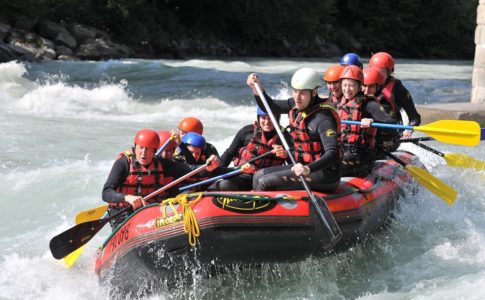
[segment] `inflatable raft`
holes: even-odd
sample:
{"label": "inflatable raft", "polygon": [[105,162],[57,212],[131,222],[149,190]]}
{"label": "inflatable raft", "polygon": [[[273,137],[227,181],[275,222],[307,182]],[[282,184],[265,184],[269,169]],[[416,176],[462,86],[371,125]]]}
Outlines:
{"label": "inflatable raft", "polygon": [[[324,230],[313,209],[304,190],[257,192],[207,192],[181,195],[158,204],[145,207],[135,212],[109,236],[97,253],[95,270],[101,280],[117,284],[128,290],[139,289],[139,283],[150,277],[166,282],[174,272],[190,273],[191,266],[221,266],[239,264],[253,264],[269,262],[288,262],[302,260],[310,256],[320,256],[328,253]],[[331,194],[314,192],[320,202],[324,199],[343,233],[342,238],[333,249],[346,247],[382,227],[391,214],[395,203],[407,189],[414,186],[408,173],[393,160],[378,160],[375,164],[371,173],[366,178],[344,177],[338,190]],[[394,152],[404,162],[422,167],[417,158],[409,152]]]}

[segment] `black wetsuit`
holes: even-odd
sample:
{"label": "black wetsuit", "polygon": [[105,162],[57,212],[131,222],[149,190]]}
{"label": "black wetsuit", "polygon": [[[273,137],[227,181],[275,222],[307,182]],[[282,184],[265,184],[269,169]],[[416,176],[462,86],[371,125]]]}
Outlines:
{"label": "black wetsuit", "polygon": [[[227,172],[232,170],[227,168],[229,165],[239,154],[240,149],[248,145],[254,134],[254,124],[244,126],[240,129],[229,146],[221,157],[222,162],[222,166],[226,167]],[[240,190],[251,190],[252,188],[253,174],[242,173],[230,178],[218,181],[211,185],[207,190],[219,190],[223,191]],[[274,129],[272,132],[264,132],[266,140],[270,140],[277,133]],[[288,141],[291,137],[285,132],[285,135]],[[281,144],[278,138],[277,144]]]}
{"label": "black wetsuit", "polygon": [[[220,161],[220,157],[216,149],[212,144],[206,143],[206,147],[201,153],[198,160],[196,161],[192,153],[188,149],[186,144],[181,143],[178,148],[175,152],[173,159],[178,162],[189,165],[200,165],[205,164],[208,158],[212,155],[215,155]],[[180,184],[180,187],[185,187],[201,181],[203,181],[209,178],[209,174],[207,172],[207,176],[200,176],[192,178],[188,178],[187,180]],[[205,190],[209,184],[203,184],[205,185],[200,185],[188,190],[185,190],[184,193],[189,193],[201,191]],[[225,168],[219,167],[210,174],[210,176],[217,176],[221,174],[225,171]]]}
{"label": "black wetsuit", "polygon": [[[331,192],[337,188],[340,182],[340,169],[341,161],[338,137],[335,135],[327,136],[326,133],[332,131],[337,133],[337,123],[330,111],[323,109],[312,114],[305,119],[306,126],[309,132],[310,139],[313,141],[320,141],[323,147],[322,154],[320,158],[306,165],[310,168],[311,174],[304,176],[306,181],[312,190]],[[304,189],[299,178],[291,170],[292,164],[288,165],[272,167],[259,170],[253,177],[253,190],[283,190]],[[273,112],[279,114],[288,114],[290,110],[295,107],[295,102],[293,98],[286,100],[272,100],[266,93],[265,96]],[[317,96],[310,101],[309,108],[325,101]],[[264,106],[259,97],[255,96],[257,104],[263,109]]]}
{"label": "black wetsuit", "polygon": [[[124,198],[125,194],[118,191],[129,174],[130,167],[128,158],[126,156],[122,156],[114,162],[113,166],[110,172],[107,180],[103,187],[102,196],[103,201],[110,203],[121,203],[125,202]],[[163,158],[155,158],[160,162],[163,168],[163,173],[165,182],[168,183],[198,168],[200,166],[193,166]],[[132,208],[128,213],[122,215],[111,222],[112,228],[115,229],[127,216],[133,212]],[[172,197],[179,193],[179,189],[177,185],[165,191],[165,198]],[[108,210],[108,214],[111,215],[124,208],[122,207],[110,206]],[[205,170],[193,176],[198,179],[201,176],[207,176],[208,172]]]}
{"label": "black wetsuit", "polygon": [[[410,126],[417,126],[421,124],[421,116],[417,111],[411,95],[409,92],[399,79],[394,78],[395,81],[392,93],[392,97],[396,106],[396,112],[393,112],[390,104],[385,99],[384,95],[382,95],[382,91],[379,91],[376,96],[377,101],[384,107],[389,114],[394,119],[394,123],[402,124],[402,118],[399,111],[402,107],[408,116]],[[393,151],[397,149],[400,144],[399,140],[402,135],[402,130],[386,130],[379,129],[376,138],[376,143],[389,151]]]}

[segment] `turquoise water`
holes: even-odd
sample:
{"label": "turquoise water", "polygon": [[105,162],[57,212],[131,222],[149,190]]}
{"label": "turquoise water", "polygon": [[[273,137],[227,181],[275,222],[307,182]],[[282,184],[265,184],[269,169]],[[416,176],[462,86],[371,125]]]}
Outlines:
{"label": "turquoise water", "polygon": [[[131,146],[134,134],[141,128],[174,129],[182,117],[192,115],[203,120],[207,139],[223,152],[238,129],[254,120],[255,108],[251,92],[244,82],[251,71],[259,73],[269,94],[276,97],[289,97],[288,80],[298,67],[309,66],[322,72],[333,62],[252,59],[243,61],[185,60],[137,60],[94,62],[51,62],[39,64],[0,63],[0,140],[3,150],[0,154],[0,219],[3,224],[0,229],[0,299],[103,299],[107,297],[106,288],[99,286],[94,271],[94,256],[97,248],[109,234],[108,227],[96,235],[72,269],[66,270],[61,262],[52,258],[48,248],[49,238],[71,227],[78,212],[101,205],[101,189],[117,153]],[[449,206],[424,189],[402,201],[396,214],[396,219],[388,228],[345,252],[324,259],[308,259],[302,263],[270,265],[228,273],[216,278],[200,278],[192,284],[152,298],[190,298],[367,299],[483,299],[485,295],[485,223],[484,174],[476,171],[448,167],[443,159],[407,144],[404,148],[417,153],[434,175],[457,189],[459,194],[455,206]],[[438,103],[468,101],[470,97],[472,62],[428,61],[404,61],[397,61],[396,73],[410,90],[417,103]],[[432,142],[431,146],[445,152],[464,153],[485,161],[485,146],[470,148]]]}

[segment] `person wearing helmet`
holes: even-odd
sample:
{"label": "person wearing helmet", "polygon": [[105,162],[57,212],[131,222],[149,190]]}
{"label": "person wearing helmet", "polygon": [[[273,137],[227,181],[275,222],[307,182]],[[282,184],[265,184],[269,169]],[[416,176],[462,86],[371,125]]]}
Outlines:
{"label": "person wearing helmet", "polygon": [[[185,149],[186,152],[191,160],[189,163],[186,159],[187,156],[183,155],[179,152],[174,154],[174,159],[179,162],[192,165],[197,165],[204,164],[209,156],[204,155],[204,150],[207,146],[205,138],[201,135],[195,132],[188,132],[183,135],[181,143],[179,146],[179,149]],[[203,177],[199,177],[195,178],[189,178],[183,183],[179,186],[184,186],[208,179],[208,176]],[[192,192],[204,190],[207,185],[199,186],[189,191]],[[219,169],[211,175],[217,176],[221,172],[220,167]]]}
{"label": "person wearing helmet", "polygon": [[[155,157],[155,151],[159,148],[160,142],[159,134],[155,130],[149,129],[142,129],[136,135],[134,139],[134,146],[130,151],[126,151],[119,154],[111,170],[102,192],[102,199],[109,204],[108,214],[112,215],[128,206],[132,206],[129,211],[116,218],[111,221],[111,225],[114,231],[122,221],[137,209],[150,203],[143,201],[143,197],[148,195],[174,180],[196,169],[199,166],[191,166],[168,159]],[[215,170],[219,165],[219,161],[214,155],[207,160],[207,165],[206,170],[194,176],[207,176],[207,172]],[[178,187],[174,186],[149,202],[151,203],[160,200],[169,195],[173,196],[178,193]]]}
{"label": "person wearing helmet", "polygon": [[[311,68],[301,68],[295,72],[291,79],[292,97],[286,100],[274,100],[265,93],[264,95],[273,113],[280,114],[289,114],[289,131],[294,149],[294,156],[297,164],[264,168],[256,172],[253,178],[253,190],[273,190],[302,189],[303,185],[299,181],[299,175],[303,176],[312,190],[331,192],[337,188],[340,182],[340,166],[342,149],[340,143],[340,119],[334,107],[325,103],[325,100],[318,96],[318,89],[322,84],[321,76]],[[259,79],[255,73],[248,75],[247,84],[252,89],[258,106],[264,107],[255,87],[255,82],[264,90]]]}
{"label": "person wearing helmet", "polygon": [[[288,155],[281,142],[275,129],[275,127],[267,113],[258,107],[256,113],[257,119],[253,124],[249,124],[241,128],[236,135],[230,145],[221,156],[222,166],[228,167],[231,162],[233,162],[234,167],[241,167],[249,161],[254,158],[268,152],[272,152],[272,154],[254,162],[247,168],[242,167],[243,173],[228,179],[218,181],[211,185],[207,190],[222,190],[226,191],[235,190],[252,190],[252,185],[253,173],[258,170],[266,167],[283,165]],[[291,137],[285,132],[288,140]],[[278,119],[280,116],[274,116]]]}
{"label": "person wearing helmet", "polygon": [[342,120],[361,121],[361,126],[342,124],[342,140],[344,152],[344,156],[342,162],[342,176],[362,176],[369,172],[375,157],[375,137],[377,130],[370,125],[375,121],[382,123],[393,123],[394,121],[375,100],[374,96],[365,96],[361,90],[364,80],[364,75],[361,69],[356,66],[351,65],[344,68],[340,76],[343,94],[342,102],[339,111],[339,115]]}
{"label": "person wearing helmet", "polygon": [[[375,99],[375,95],[381,90],[384,84],[386,76],[384,73],[387,72],[383,69],[380,69],[376,67],[368,67],[363,70],[364,79],[362,87],[362,90],[365,96]],[[376,145],[386,150],[391,151],[395,151],[399,146],[400,131],[396,129],[393,130],[389,129],[385,129],[385,130],[378,128],[375,138]],[[388,110],[385,111],[392,117]],[[382,108],[385,106],[381,104]],[[381,103],[380,101],[377,102]]]}
{"label": "person wearing helmet", "polygon": [[378,90],[381,90],[385,81],[385,75],[383,74],[383,70],[380,69],[376,67],[368,67],[364,69],[363,70],[363,78],[362,91],[364,95],[369,96],[375,97],[376,94]]}
{"label": "person wearing helmet", "polygon": [[[206,162],[207,157],[204,153],[206,146],[206,142],[205,138],[201,135],[195,132],[187,132],[182,138],[182,142],[179,147],[186,149],[192,157],[194,163],[189,164],[202,164]],[[176,160],[188,163],[185,156],[180,153],[176,153],[175,158]]]}
{"label": "person wearing helmet", "polygon": [[348,53],[343,56],[342,57],[340,61],[340,65],[345,66],[353,65],[358,67],[361,69],[363,69],[363,65],[359,56],[360,55],[358,55],[354,53]]}
{"label": "person wearing helmet", "polygon": [[[203,133],[203,126],[202,122],[198,119],[194,117],[186,117],[180,121],[178,128],[178,132],[173,131],[173,133],[177,134],[177,137],[176,141],[179,146],[175,152],[175,156],[179,159],[183,159],[186,163],[191,164],[197,164],[196,160],[194,160],[192,153],[186,147],[182,140],[185,134],[189,132],[193,132],[202,135]],[[215,146],[207,142],[205,147],[202,153],[205,157],[209,157],[212,155],[216,155],[220,160],[220,156]]]}
{"label": "person wearing helmet", "polygon": [[[384,86],[376,95],[376,98],[397,123],[402,123],[402,119],[400,111],[403,109],[409,120],[409,125],[414,126],[420,125],[421,121],[421,117],[417,111],[411,95],[399,79],[398,79],[393,76],[395,64],[393,58],[389,53],[383,52],[373,54],[369,61],[369,67],[376,67],[384,70],[385,81]],[[413,131],[407,130],[403,132],[403,138],[410,138]],[[398,149],[399,144],[398,142],[396,147],[389,147]],[[395,137],[400,139],[400,136]]]}
{"label": "person wearing helmet", "polygon": [[160,140],[159,150],[160,149],[161,149],[169,139],[171,139],[167,146],[165,148],[159,155],[163,158],[169,159],[173,159],[175,150],[177,147],[177,143],[176,143],[174,138],[170,131],[164,130],[158,132]]}
{"label": "person wearing helmet", "polygon": [[326,83],[327,88],[329,92],[328,99],[327,101],[331,104],[337,107],[338,103],[340,103],[342,97],[342,93],[339,76],[341,72],[344,68],[344,66],[336,64],[331,66],[325,71],[323,79]]}

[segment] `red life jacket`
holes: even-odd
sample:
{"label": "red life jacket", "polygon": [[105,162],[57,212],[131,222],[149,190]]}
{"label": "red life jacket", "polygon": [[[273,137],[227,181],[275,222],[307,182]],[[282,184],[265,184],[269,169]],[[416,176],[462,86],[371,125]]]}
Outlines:
{"label": "red life jacket", "polygon": [[[155,157],[150,165],[146,167],[141,165],[135,158],[135,155],[130,151],[125,151],[118,155],[117,159],[126,156],[130,167],[128,175],[117,191],[125,194],[126,195],[131,195],[146,196],[172,181],[164,176],[163,167],[160,161]],[[126,202],[119,203],[112,203],[113,206],[125,206],[130,205]],[[155,203],[156,197],[151,199]],[[164,193],[161,193],[159,196],[163,197]]]}
{"label": "red life jacket", "polygon": [[390,79],[384,87],[380,92],[380,93],[376,99],[386,110],[386,111],[390,116],[399,121],[400,121],[400,115],[399,108],[395,101],[395,86],[396,80],[394,77],[390,77]]}
{"label": "red life jacket", "polygon": [[[375,146],[375,137],[377,129],[373,127],[362,129],[361,126],[355,125],[342,124],[342,140],[344,149],[348,150],[353,148],[358,149],[364,149],[367,147],[372,150]],[[362,117],[362,107],[365,102],[371,98],[361,95],[362,96],[357,96],[345,103],[339,111],[339,115],[342,121],[343,120],[361,121]]]}
{"label": "red life jacket", "polygon": [[315,161],[321,157],[324,153],[323,146],[319,138],[317,141],[311,139],[305,120],[311,115],[322,109],[326,109],[331,112],[337,124],[336,125],[337,130],[336,134],[338,138],[340,153],[340,157],[342,157],[342,149],[340,144],[341,126],[340,118],[335,108],[328,104],[320,103],[304,111],[298,111],[295,106],[289,113],[289,124],[294,147],[294,155],[297,162],[305,164]]}
{"label": "red life jacket", "polygon": [[[260,127],[257,121],[253,125],[253,135],[250,139],[247,145],[239,149],[239,155],[233,159],[233,163],[235,167],[241,166],[253,158],[259,156],[272,150],[272,145],[276,144],[279,139],[278,134],[275,133],[271,139],[267,140]],[[257,170],[268,167],[281,165],[285,162],[281,158],[271,155],[253,162],[252,163],[256,168]]]}

